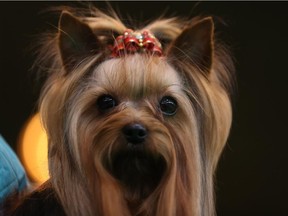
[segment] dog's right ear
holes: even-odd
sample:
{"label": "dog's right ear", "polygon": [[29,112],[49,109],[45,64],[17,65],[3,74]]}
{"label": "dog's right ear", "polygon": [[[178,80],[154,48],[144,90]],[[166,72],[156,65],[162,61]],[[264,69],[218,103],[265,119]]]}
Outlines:
{"label": "dog's right ear", "polygon": [[92,54],[99,52],[101,48],[101,43],[94,34],[90,27],[85,23],[81,21],[70,13],[66,11],[61,13],[58,29],[59,27],[58,34],[59,46],[62,62],[67,73],[80,63],[84,58]]}

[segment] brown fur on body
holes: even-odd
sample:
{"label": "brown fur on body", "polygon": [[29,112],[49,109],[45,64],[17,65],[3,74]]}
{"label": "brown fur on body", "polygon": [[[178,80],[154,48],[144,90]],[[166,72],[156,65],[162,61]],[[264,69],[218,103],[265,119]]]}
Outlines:
{"label": "brown fur on body", "polygon": [[62,206],[59,201],[55,192],[51,186],[52,185],[48,182],[42,185],[34,191],[25,196],[18,194],[14,194],[8,198],[5,202],[5,208],[0,209],[0,215],[3,216],[15,215],[24,216],[52,216],[50,215],[64,216],[66,215]]}
{"label": "brown fur on body", "polygon": [[[56,34],[44,41],[45,46],[40,54],[40,62],[47,61],[49,77],[43,89],[40,104],[40,110],[43,122],[49,138],[49,165],[50,177],[48,191],[55,193],[54,202],[59,203],[65,212],[68,216],[116,216],[189,216],[214,216],[213,176],[219,158],[229,133],[232,116],[229,98],[233,65],[227,51],[214,39],[214,26],[212,18],[198,18],[188,21],[181,21],[175,18],[155,21],[142,29],[150,29],[163,44],[164,57],[146,53],[126,54],[118,58],[110,58],[110,46],[116,36],[122,34],[128,28],[115,16],[111,17],[93,8],[87,16],[74,10],[62,12],[59,23],[59,30]],[[123,129],[127,124],[142,124],[147,130],[147,136],[144,143],[135,145],[128,142],[123,134]],[[177,110],[171,116],[161,110],[159,103],[166,97],[176,101]],[[115,104],[107,110],[99,109],[102,98],[107,95],[113,99]],[[24,205],[20,205],[17,212],[25,211]],[[45,201],[37,203],[45,206]]]}

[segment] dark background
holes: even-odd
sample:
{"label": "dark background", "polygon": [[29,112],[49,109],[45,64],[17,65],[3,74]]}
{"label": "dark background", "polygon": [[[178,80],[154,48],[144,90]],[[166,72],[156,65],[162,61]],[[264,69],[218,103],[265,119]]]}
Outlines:
{"label": "dark background", "polygon": [[[216,18],[216,27],[219,36],[231,46],[236,62],[238,90],[235,95],[234,112],[234,122],[228,144],[221,159],[217,175],[216,191],[217,199],[217,211],[219,216],[241,215],[258,216],[288,216],[288,165],[287,116],[288,72],[287,68],[288,58],[288,2],[203,2],[111,2],[113,6],[118,8],[124,16],[128,13],[137,20],[146,20],[156,17],[167,8],[168,14],[177,15],[213,15],[219,17],[225,21],[226,25],[221,24]],[[41,14],[40,11],[53,5],[72,4],[67,2],[58,3],[54,2],[0,2],[0,132],[14,148],[22,126],[36,109],[40,83],[35,82],[35,75],[30,69],[33,62],[33,57],[28,49],[34,42],[34,35],[56,24],[58,19],[48,14]],[[96,5],[102,7],[106,4],[99,1]]]}

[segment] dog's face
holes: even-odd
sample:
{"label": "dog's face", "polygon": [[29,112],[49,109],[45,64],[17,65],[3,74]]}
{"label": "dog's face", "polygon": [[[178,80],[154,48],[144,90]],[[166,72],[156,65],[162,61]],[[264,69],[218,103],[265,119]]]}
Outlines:
{"label": "dog's face", "polygon": [[[144,53],[125,54],[119,57],[111,57],[107,48],[107,34],[97,35],[97,29],[100,33],[106,28],[113,26],[115,22],[102,15],[102,21],[85,18],[81,21],[65,11],[60,19],[56,50],[49,54],[58,56],[52,64],[61,68],[52,72],[42,92],[41,105],[41,112],[49,138],[49,166],[52,183],[68,215],[103,215],[107,216],[118,215],[201,215],[205,212],[209,215],[213,215],[213,173],[221,151],[227,138],[231,121],[231,108],[225,86],[229,80],[229,76],[221,59],[214,54],[213,37],[213,23],[211,18],[194,21],[194,24],[184,29],[173,27],[173,20],[167,21],[164,27],[162,22],[153,25],[154,30],[159,33],[170,35],[170,42],[163,51],[163,56]],[[67,197],[79,197],[83,199],[79,205],[77,200],[71,200]],[[104,22],[110,24],[103,28]],[[124,28],[117,31],[124,32]]]}
{"label": "dog's face", "polygon": [[81,161],[83,167],[90,167],[92,163],[96,170],[106,171],[121,182],[127,192],[142,198],[148,196],[159,183],[164,175],[169,175],[169,170],[177,163],[175,159],[177,154],[185,156],[185,145],[190,145],[194,143],[186,143],[185,139],[190,138],[193,128],[193,112],[189,99],[185,93],[178,73],[162,58],[136,54],[123,58],[113,59],[106,61],[95,68],[88,77],[82,80],[76,88],[75,93],[70,96],[71,103],[67,110],[72,120],[68,125],[72,125],[76,130]]}

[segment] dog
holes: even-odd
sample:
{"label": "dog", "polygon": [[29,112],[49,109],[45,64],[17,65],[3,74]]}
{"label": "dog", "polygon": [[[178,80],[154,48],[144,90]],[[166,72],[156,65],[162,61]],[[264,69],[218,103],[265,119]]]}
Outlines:
{"label": "dog", "polygon": [[48,76],[40,97],[39,108],[43,124],[47,133],[49,146],[48,156],[50,179],[37,189],[24,197],[6,215],[14,215],[125,216],[215,216],[213,180],[218,161],[228,137],[232,119],[231,96],[233,90],[234,68],[232,58],[226,47],[215,38],[214,22],[212,17],[197,17],[187,20],[175,18],[159,19],[139,29],[128,29],[115,13],[107,14],[95,8],[90,8],[89,11],[65,8],[61,13],[57,32],[42,38],[43,45],[39,53],[38,63]]}

